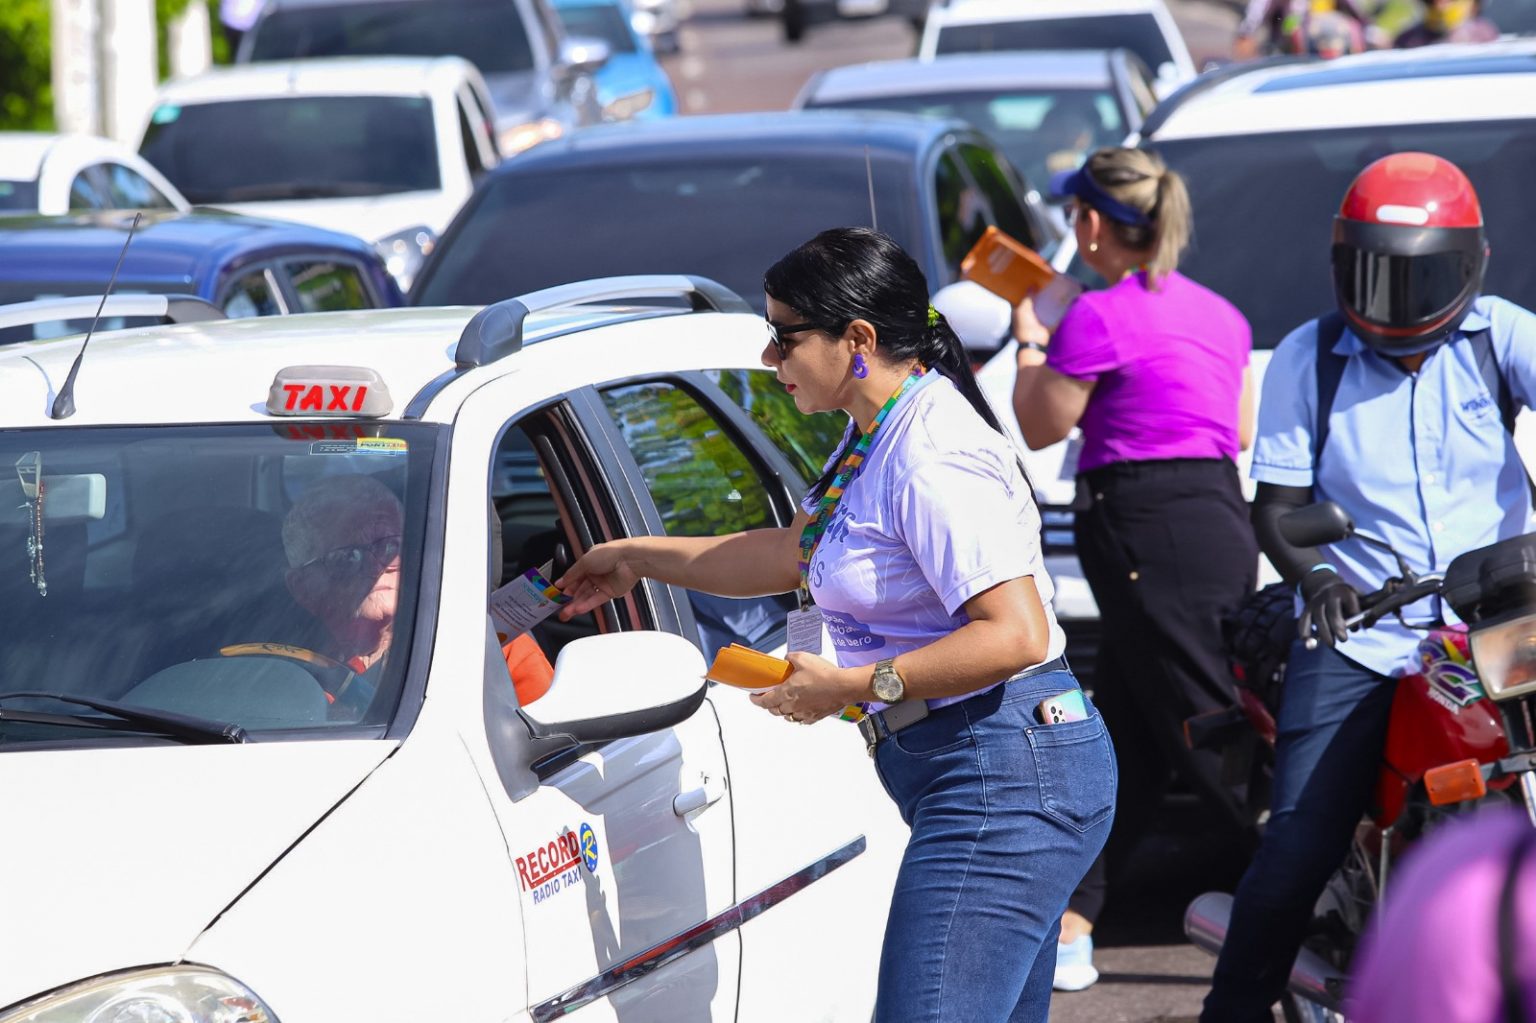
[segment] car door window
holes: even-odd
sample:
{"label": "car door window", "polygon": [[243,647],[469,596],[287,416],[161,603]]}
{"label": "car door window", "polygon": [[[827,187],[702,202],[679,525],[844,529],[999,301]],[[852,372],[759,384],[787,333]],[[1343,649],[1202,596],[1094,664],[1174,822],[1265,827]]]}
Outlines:
{"label": "car door window", "polygon": [[[779,525],[767,484],[737,440],[693,394],[672,382],[655,381],[612,388],[603,393],[605,404],[638,465],[667,535],[673,536],[713,536]],[[732,642],[768,650],[782,642],[784,615],[793,597],[729,598],[690,591],[689,595],[707,657]]]}
{"label": "car door window", "polygon": [[316,312],[371,308],[377,304],[371,297],[357,266],[334,260],[322,260],[289,263],[287,269],[298,307],[297,312]]}
{"label": "car door window", "polygon": [[960,263],[988,226],[985,197],[966,176],[954,152],[946,151],[940,158],[935,175],[935,198],[939,221],[940,240],[945,264],[949,272],[949,281],[931,282],[936,288],[958,277]]}
{"label": "car door window", "polygon": [[846,430],[847,417],[836,413],[819,413],[807,415],[799,411],[792,398],[770,371],[732,369],[708,371],[706,375],[751,416],[766,436],[790,461],[808,486],[822,475],[826,461],[836,452]]}
{"label": "car door window", "polygon": [[465,164],[472,179],[477,180],[487,169],[482,158],[470,117],[466,111],[462,99],[455,104],[457,109]]}
{"label": "car door window", "polygon": [[286,312],[280,291],[269,269],[263,268],[245,274],[232,284],[220,304],[228,318],[245,318],[263,316],[280,315]]}
{"label": "car door window", "polygon": [[1022,203],[1016,177],[1003,163],[1003,157],[994,150],[975,145],[960,145],[959,151],[972,178],[986,198],[997,227],[1001,230],[1027,245],[1038,250],[1041,245],[1041,239]]}
{"label": "car door window", "polygon": [[125,209],[175,209],[174,203],[141,174],[125,165],[114,163],[106,163],[99,166],[106,181],[107,193],[115,207]]}
{"label": "car door window", "polygon": [[105,209],[110,205],[102,189],[87,168],[76,175],[70,186],[69,201],[69,209]]}

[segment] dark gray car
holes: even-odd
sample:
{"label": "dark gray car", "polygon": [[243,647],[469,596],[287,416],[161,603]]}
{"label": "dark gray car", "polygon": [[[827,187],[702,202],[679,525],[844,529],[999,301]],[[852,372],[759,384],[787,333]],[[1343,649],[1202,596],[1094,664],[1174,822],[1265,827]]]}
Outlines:
{"label": "dark gray car", "polygon": [[241,62],[352,55],[460,56],[476,64],[485,79],[492,100],[495,134],[504,156],[602,119],[591,74],[607,60],[609,50],[601,41],[566,36],[547,0],[268,0],[260,18],[243,39],[236,59]]}
{"label": "dark gray car", "polygon": [[913,255],[935,290],[955,280],[961,260],[990,224],[1048,254],[1059,238],[1035,193],[985,137],[963,122],[886,113],[831,111],[689,117],[590,129],[507,162],[487,176],[450,226],[414,284],[410,300],[418,305],[477,304],[594,276],[657,273],[709,274],[761,308],[763,272],[780,256],[827,227],[876,224]]}
{"label": "dark gray car", "polygon": [[795,101],[796,108],[876,109],[966,120],[990,137],[1027,179],[1043,189],[1051,172],[1076,168],[1093,148],[1116,145],[1137,130],[1156,103],[1152,76],[1142,61],[1126,49],[961,54],[837,67],[812,76]]}

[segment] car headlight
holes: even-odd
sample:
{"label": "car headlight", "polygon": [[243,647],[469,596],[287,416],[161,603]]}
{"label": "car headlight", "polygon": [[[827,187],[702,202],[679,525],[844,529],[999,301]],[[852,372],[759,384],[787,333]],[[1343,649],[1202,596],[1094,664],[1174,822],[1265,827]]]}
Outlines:
{"label": "car headlight", "polygon": [[510,157],[542,142],[557,139],[563,135],[564,127],[559,121],[548,118],[542,118],[537,120],[523,123],[500,130],[498,134],[498,143],[503,156]]}
{"label": "car headlight", "polygon": [[618,121],[629,120],[651,106],[655,98],[654,90],[647,88],[618,97],[612,100],[603,107],[603,117],[608,120]]}
{"label": "car headlight", "polygon": [[99,977],[63,988],[0,1014],[0,1023],[277,1023],[277,1018],[257,996],[235,980],[215,970],[192,966],[148,969]]}
{"label": "car headlight", "polygon": [[384,261],[387,270],[399,285],[402,291],[408,291],[416,275],[435,246],[437,235],[427,226],[416,226],[384,237],[374,243],[374,247]]}
{"label": "car headlight", "polygon": [[1522,613],[1516,616],[1479,625],[1470,631],[1469,642],[1473,664],[1489,696],[1496,700],[1510,699],[1536,689],[1536,614]]}

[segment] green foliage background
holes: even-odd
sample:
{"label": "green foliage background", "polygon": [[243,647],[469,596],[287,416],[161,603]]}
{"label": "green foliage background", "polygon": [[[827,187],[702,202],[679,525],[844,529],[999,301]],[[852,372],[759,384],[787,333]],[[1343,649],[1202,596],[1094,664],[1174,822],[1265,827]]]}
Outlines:
{"label": "green foliage background", "polygon": [[[51,0],[0,0],[0,130],[51,130],[55,127],[51,81]],[[155,0],[159,45],[159,70],[162,79],[168,75],[166,25],[186,9],[191,0]],[[213,56],[216,63],[228,63],[230,58],[223,36],[216,30],[218,0],[206,0],[216,29],[213,34]]]}

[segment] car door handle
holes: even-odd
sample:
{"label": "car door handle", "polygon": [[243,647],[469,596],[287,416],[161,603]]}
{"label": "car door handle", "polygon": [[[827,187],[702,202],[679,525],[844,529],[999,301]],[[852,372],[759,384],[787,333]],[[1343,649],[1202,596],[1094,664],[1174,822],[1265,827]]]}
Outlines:
{"label": "car door handle", "polygon": [[700,787],[679,793],[673,800],[674,813],[680,817],[684,817],[690,813],[711,805],[718,801],[725,795],[726,787],[724,779],[704,776]]}

